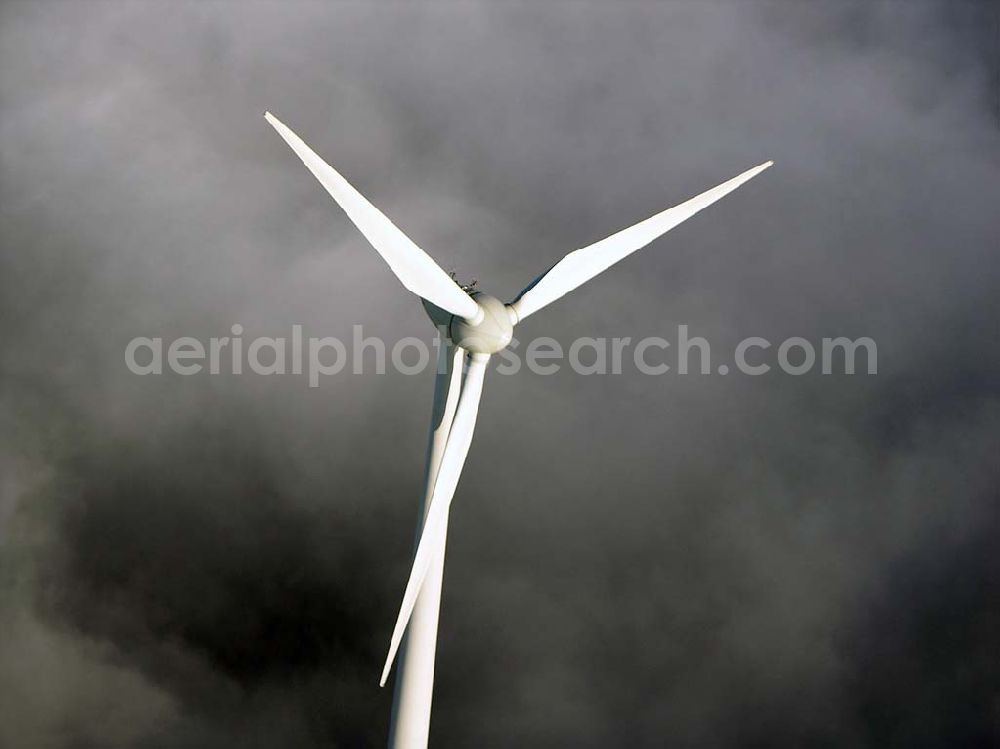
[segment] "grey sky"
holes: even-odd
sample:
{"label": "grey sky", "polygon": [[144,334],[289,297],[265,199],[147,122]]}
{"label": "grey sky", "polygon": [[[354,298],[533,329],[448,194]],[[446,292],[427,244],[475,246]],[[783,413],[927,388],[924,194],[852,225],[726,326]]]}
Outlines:
{"label": "grey sky", "polygon": [[773,157],[776,168],[518,328],[517,336],[668,335],[682,322],[722,352],[744,336],[872,336],[880,345],[877,377],[672,377],[488,376],[476,439],[453,508],[432,734],[434,746],[968,746],[1000,741],[997,559],[1000,426],[1000,265],[997,11],[986,3],[730,2],[483,4],[64,3],[46,0],[0,8],[0,332],[0,583],[0,745],[58,747],[290,747],[382,745],[392,696],[376,682],[407,572],[432,388],[429,376],[330,377],[315,391],[293,377],[133,377],[121,354],[133,335],[222,335],[237,321],[252,335],[285,334],[292,323],[349,340],[352,324],[388,339],[433,335],[420,309],[260,116],[273,110],[444,265],[506,299],[561,256]]}

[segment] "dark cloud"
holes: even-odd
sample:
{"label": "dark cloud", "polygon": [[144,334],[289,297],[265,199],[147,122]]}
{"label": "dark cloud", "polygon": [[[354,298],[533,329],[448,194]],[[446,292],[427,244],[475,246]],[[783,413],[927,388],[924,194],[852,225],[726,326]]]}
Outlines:
{"label": "dark cloud", "polygon": [[20,3],[0,9],[1,447],[0,743],[13,746],[348,746],[384,744],[391,694],[376,682],[407,569],[431,396],[428,377],[338,375],[311,391],[301,377],[133,377],[123,365],[123,347],[133,336],[222,335],[237,321],[252,335],[286,334],[292,323],[349,340],[353,323],[387,339],[432,335],[416,300],[407,296],[259,115],[272,109],[443,263],[507,298],[562,255],[769,158],[777,168],[522,326],[517,336],[674,335],[679,322],[711,340],[717,356],[744,336],[872,336],[879,344],[878,376],[541,376],[488,377],[479,428],[452,516],[432,739],[437,746],[983,746],[1000,741],[996,557],[1000,432],[997,102],[996,9],[984,3],[844,2],[449,4],[315,4]]}

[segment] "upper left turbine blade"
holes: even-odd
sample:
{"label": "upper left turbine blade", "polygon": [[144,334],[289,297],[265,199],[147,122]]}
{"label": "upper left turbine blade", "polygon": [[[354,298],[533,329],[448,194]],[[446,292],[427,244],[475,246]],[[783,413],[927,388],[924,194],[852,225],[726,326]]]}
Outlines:
{"label": "upper left turbine blade", "polygon": [[348,183],[346,179],[324,161],[292,131],[269,112],[265,112],[265,118],[285,140],[386,262],[394,273],[408,290],[446,310],[467,319],[477,318],[479,307],[436,262],[400,230],[381,212]]}

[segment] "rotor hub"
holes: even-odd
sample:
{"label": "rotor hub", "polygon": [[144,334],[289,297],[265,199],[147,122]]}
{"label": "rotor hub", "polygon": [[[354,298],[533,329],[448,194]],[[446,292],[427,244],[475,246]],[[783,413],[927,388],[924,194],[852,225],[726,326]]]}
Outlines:
{"label": "rotor hub", "polygon": [[493,354],[503,350],[513,339],[513,326],[512,317],[507,308],[499,299],[480,292],[473,292],[470,296],[474,299],[482,312],[480,321],[475,324],[463,318],[456,316],[452,318],[449,328],[449,336],[454,344],[474,353]]}

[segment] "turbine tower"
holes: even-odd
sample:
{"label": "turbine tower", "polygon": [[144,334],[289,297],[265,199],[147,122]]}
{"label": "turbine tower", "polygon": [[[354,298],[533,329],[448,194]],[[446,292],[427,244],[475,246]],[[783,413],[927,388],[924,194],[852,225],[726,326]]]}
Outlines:
{"label": "turbine tower", "polygon": [[504,349],[512,339],[514,326],[702,210],[771,166],[771,160],[689,200],[586,247],[571,252],[532,282],[508,305],[488,294],[464,289],[428,255],[278,119],[268,112],[264,115],[391,268],[404,287],[421,298],[430,317],[442,333],[427,454],[419,536],[410,573],[379,684],[384,686],[398,650],[400,658],[389,740],[390,749],[424,749],[428,741],[438,620],[449,510],[473,436],[487,363],[492,355]]}

